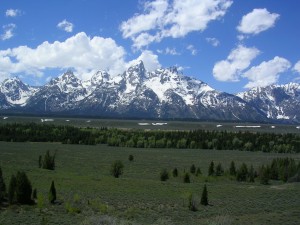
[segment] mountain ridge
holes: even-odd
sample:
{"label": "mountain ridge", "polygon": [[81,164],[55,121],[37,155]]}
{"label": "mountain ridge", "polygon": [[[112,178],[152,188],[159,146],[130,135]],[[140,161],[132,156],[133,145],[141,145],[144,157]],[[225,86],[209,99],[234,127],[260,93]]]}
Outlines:
{"label": "mountain ridge", "polygon": [[[0,109],[1,113],[10,112],[44,114],[61,114],[118,117],[126,118],[130,117],[143,118],[219,120],[265,122],[276,121],[299,122],[299,113],[297,109],[300,105],[300,84],[294,83],[289,86],[279,85],[273,87],[257,88],[258,91],[251,90],[234,95],[215,90],[203,81],[192,78],[179,73],[176,67],[162,68],[152,71],[147,71],[141,60],[117,76],[112,76],[105,71],[98,71],[87,81],[83,81],[76,77],[72,71],[68,71],[57,77],[40,87],[32,87],[24,83],[18,78],[11,78],[4,81],[0,84]],[[288,105],[288,101],[292,101],[294,106]]]}

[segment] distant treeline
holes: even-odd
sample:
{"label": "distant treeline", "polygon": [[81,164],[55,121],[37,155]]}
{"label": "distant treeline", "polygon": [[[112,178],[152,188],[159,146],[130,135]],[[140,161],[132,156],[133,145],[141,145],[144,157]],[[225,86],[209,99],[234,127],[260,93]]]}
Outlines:
{"label": "distant treeline", "polygon": [[132,130],[110,129],[104,127],[99,129],[93,128],[81,128],[69,126],[60,126],[56,125],[31,123],[29,124],[8,124],[0,125],[0,141],[24,142],[28,141],[35,142],[60,142],[66,144],[84,144],[88,145],[103,144],[108,144],[109,146],[147,148],[158,148],[199,149],[233,150],[250,151],[276,152],[281,153],[300,153],[300,135],[296,134],[257,133],[247,132],[208,131],[203,130],[185,131],[156,131]]}

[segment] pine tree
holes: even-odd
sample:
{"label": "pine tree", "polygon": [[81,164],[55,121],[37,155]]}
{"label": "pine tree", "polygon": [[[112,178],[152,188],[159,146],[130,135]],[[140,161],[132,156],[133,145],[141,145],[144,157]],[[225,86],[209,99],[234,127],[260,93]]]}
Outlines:
{"label": "pine tree", "polygon": [[251,166],[248,174],[249,178],[249,182],[254,182],[255,180],[254,181],[255,174],[254,169],[252,164]]}
{"label": "pine tree", "polygon": [[36,187],[33,191],[32,195],[32,199],[37,199],[37,191]]}
{"label": "pine tree", "polygon": [[198,176],[202,174],[201,169],[198,167],[196,171],[196,174],[194,175]]}
{"label": "pine tree", "polygon": [[39,157],[38,164],[39,168],[42,168],[42,156],[40,154]]}
{"label": "pine tree", "polygon": [[56,199],[56,189],[54,183],[54,181],[52,181],[51,186],[49,192],[49,201],[51,204],[55,204],[54,203]]}
{"label": "pine tree", "polygon": [[6,187],[2,174],[2,170],[0,166],[0,202],[4,199],[6,191]]}
{"label": "pine tree", "polygon": [[17,202],[21,204],[28,204],[32,203],[31,197],[32,191],[32,187],[30,182],[25,172],[21,172],[19,171],[16,176],[16,194]]}
{"label": "pine tree", "polygon": [[208,171],[208,176],[213,176],[215,172],[214,169],[214,163],[215,162],[211,161]]}
{"label": "pine tree", "polygon": [[196,168],[194,164],[192,164],[192,166],[190,168],[190,172],[191,174],[195,174],[196,170]]}
{"label": "pine tree", "polygon": [[244,163],[243,163],[237,172],[236,177],[237,181],[247,181],[248,173],[248,169],[246,164]]}
{"label": "pine tree", "polygon": [[201,204],[205,206],[209,205],[208,204],[208,196],[207,187],[205,183],[203,190],[201,198]]}
{"label": "pine tree", "polygon": [[167,170],[168,169],[163,169],[160,174],[160,179],[161,181],[165,181],[169,179],[169,174]]}
{"label": "pine tree", "polygon": [[49,149],[45,154],[44,159],[42,163],[42,167],[43,169],[54,170],[55,168],[55,160],[56,154],[55,152],[53,156],[50,155]]}
{"label": "pine tree", "polygon": [[8,196],[9,204],[12,204],[14,202],[16,195],[16,189],[17,181],[15,175],[12,175],[10,181],[8,191]]}
{"label": "pine tree", "polygon": [[133,161],[134,160],[134,156],[133,155],[129,155],[128,159],[130,160],[128,161]]}
{"label": "pine tree", "polygon": [[234,161],[232,161],[230,165],[230,167],[229,172],[231,176],[236,176],[236,169]]}
{"label": "pine tree", "polygon": [[184,183],[190,183],[190,177],[188,173],[185,173],[184,178]]}
{"label": "pine tree", "polygon": [[174,168],[172,173],[173,175],[173,177],[177,177],[178,175],[178,169],[176,168]]}
{"label": "pine tree", "polygon": [[224,172],[223,168],[222,167],[221,163],[219,163],[216,168],[216,176],[222,176]]}

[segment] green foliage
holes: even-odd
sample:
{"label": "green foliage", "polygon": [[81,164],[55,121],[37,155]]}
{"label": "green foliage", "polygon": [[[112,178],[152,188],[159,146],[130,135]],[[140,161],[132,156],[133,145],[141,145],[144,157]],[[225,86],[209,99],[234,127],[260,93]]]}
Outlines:
{"label": "green foliage", "polygon": [[229,174],[232,176],[236,176],[236,169],[234,161],[231,161],[230,165]]}
{"label": "green foliage", "polygon": [[16,194],[16,189],[17,181],[15,175],[12,175],[10,180],[8,192],[8,196],[9,204],[13,204],[14,200],[15,202]]}
{"label": "green foliage", "polygon": [[248,173],[249,181],[250,182],[255,182],[255,172],[253,166],[254,165],[251,165]]}
{"label": "green foliage", "polygon": [[260,183],[265,185],[269,184],[270,174],[270,170],[268,166],[265,167],[264,165],[260,167],[259,172],[259,177]]}
{"label": "green foliage", "polygon": [[52,181],[51,186],[49,192],[48,198],[50,203],[53,204],[54,204],[54,203],[56,200],[56,190],[55,186],[54,181]]}
{"label": "green foliage", "polygon": [[192,164],[190,168],[190,172],[191,174],[195,174],[196,170],[196,168],[194,164]]}
{"label": "green foliage", "polygon": [[218,176],[222,176],[224,173],[223,167],[222,167],[221,163],[217,163],[219,164],[217,165],[215,175]]}
{"label": "green foliage", "polygon": [[188,198],[188,207],[190,211],[196,212],[198,210],[196,205],[196,201],[191,193]]}
{"label": "green foliage", "polygon": [[38,166],[40,168],[42,168],[42,157],[43,156],[39,155]]}
{"label": "green foliage", "polygon": [[246,164],[244,163],[242,163],[242,165],[240,167],[237,171],[236,177],[237,181],[247,181],[248,175],[248,168]]}
{"label": "green foliage", "polygon": [[134,160],[134,156],[130,154],[128,158],[130,160],[128,161],[133,161]]}
{"label": "green foliage", "polygon": [[37,189],[35,187],[32,193],[32,199],[37,199]]}
{"label": "green foliage", "polygon": [[203,190],[201,198],[201,203],[200,201],[201,205],[207,206],[208,204],[208,193],[206,184],[205,183]]}
{"label": "green foliage", "polygon": [[119,178],[119,176],[123,174],[123,170],[124,166],[122,162],[123,161],[117,160],[111,165],[111,173],[115,178]]}
{"label": "green foliage", "polygon": [[49,149],[45,154],[44,159],[42,163],[42,167],[43,169],[54,170],[55,168],[55,161],[56,153],[55,153],[52,155],[50,155]]}
{"label": "green foliage", "polygon": [[81,209],[75,206],[68,202],[65,204],[65,208],[67,212],[73,214],[77,214],[81,213]]}
{"label": "green foliage", "polygon": [[178,175],[178,169],[176,168],[174,168],[172,172],[173,176],[173,177],[177,177]]}
{"label": "green foliage", "polygon": [[165,181],[169,179],[169,174],[167,170],[168,169],[163,169],[160,173],[160,179],[161,181]]}
{"label": "green foliage", "polygon": [[198,167],[196,171],[196,174],[194,175],[198,176],[202,174],[200,167]]}
{"label": "green foliage", "polygon": [[214,163],[215,162],[211,161],[208,171],[208,176],[213,176],[215,174],[214,167]]}
{"label": "green foliage", "polygon": [[45,204],[45,199],[43,195],[39,193],[38,195],[37,193],[37,206],[40,211],[44,208]]}
{"label": "green foliage", "polygon": [[183,182],[186,183],[190,183],[190,177],[189,173],[185,173],[183,178]]}
{"label": "green foliage", "polygon": [[6,186],[3,178],[1,166],[0,169],[0,204],[1,202],[4,198],[6,193]]}
{"label": "green foliage", "polygon": [[16,190],[15,188],[17,202],[21,204],[31,204],[32,202],[31,198],[32,190],[31,182],[29,180],[25,172],[22,172],[18,171],[16,177]]}

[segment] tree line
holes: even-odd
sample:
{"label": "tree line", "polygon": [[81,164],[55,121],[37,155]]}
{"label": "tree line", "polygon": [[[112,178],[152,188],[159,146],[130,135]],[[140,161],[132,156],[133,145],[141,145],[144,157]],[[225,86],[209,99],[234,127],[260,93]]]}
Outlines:
{"label": "tree line", "polygon": [[153,131],[137,130],[133,130],[109,129],[104,127],[100,128],[81,128],[70,126],[62,126],[56,125],[31,123],[27,124],[16,124],[6,124],[0,125],[0,141],[19,142],[31,141],[32,142],[60,142],[64,144],[84,144],[88,145],[103,144],[110,146],[141,148],[166,148],[189,149],[205,149],[228,150],[257,151],[283,153],[300,153],[300,134],[286,134],[243,132],[215,131],[196,130],[190,131],[163,131],[157,130]]}

